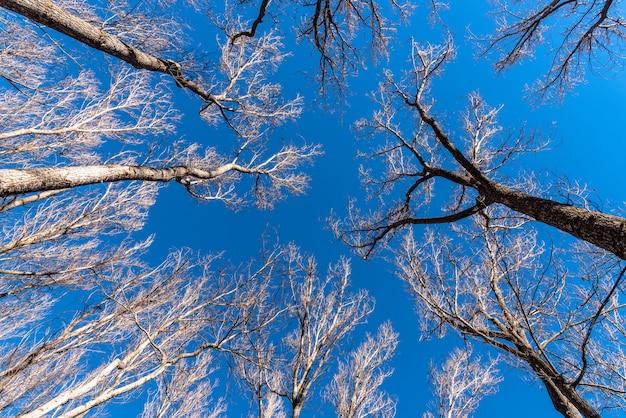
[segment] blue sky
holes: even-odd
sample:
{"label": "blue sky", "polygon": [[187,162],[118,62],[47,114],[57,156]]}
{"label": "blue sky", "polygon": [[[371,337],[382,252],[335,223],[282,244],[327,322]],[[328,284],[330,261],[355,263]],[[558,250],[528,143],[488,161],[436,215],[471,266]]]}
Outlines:
{"label": "blue sky", "polygon": [[[355,158],[359,149],[368,150],[371,144],[357,140],[351,126],[356,119],[370,116],[374,108],[366,94],[376,89],[382,69],[388,68],[398,75],[406,68],[411,39],[421,42],[441,42],[445,31],[428,23],[426,2],[416,1],[419,5],[408,26],[400,26],[391,43],[390,59],[369,67],[351,80],[344,107],[338,111],[330,98],[330,107],[318,107],[318,86],[302,73],[308,71],[314,73],[319,58],[307,43],[297,45],[286,30],[285,50],[294,52],[272,79],[284,85],[284,96],[304,95],[306,106],[300,118],[276,130],[271,136],[271,144],[303,141],[322,144],[325,153],[316,159],[314,166],[302,168],[311,176],[310,188],[305,196],[290,196],[268,212],[247,206],[235,212],[219,203],[201,203],[189,196],[180,185],[173,183],[163,188],[155,206],[151,208],[148,224],[138,235],[155,234],[155,242],[147,256],[156,266],[174,248],[188,247],[201,253],[225,252],[225,258],[243,264],[258,253],[265,232],[276,237],[283,244],[294,243],[317,258],[320,274],[324,274],[325,266],[347,256],[352,258],[352,284],[355,289],[366,288],[376,300],[376,309],[342,349],[346,351],[358,345],[366,332],[374,333],[381,323],[390,320],[401,337],[392,366],[396,370],[383,387],[396,400],[398,417],[420,417],[431,399],[431,389],[427,383],[429,363],[440,363],[461,340],[452,333],[442,340],[422,341],[414,304],[401,281],[395,277],[394,265],[381,256],[365,261],[355,256],[327,228],[326,219],[333,211],[340,217],[345,215],[348,198],[355,197],[362,203],[365,197],[358,175],[359,164],[367,161]],[[499,120],[504,128],[514,131],[524,125],[531,131],[536,128],[552,138],[551,146],[541,153],[524,155],[505,168],[511,179],[530,172],[553,183],[559,176],[585,185],[597,195],[602,208],[625,214],[626,186],[624,180],[626,145],[624,138],[626,119],[626,78],[623,72],[604,79],[602,74],[593,74],[561,103],[553,103],[537,108],[524,98],[524,87],[547,70],[551,59],[549,47],[539,49],[534,59],[501,74],[493,72],[491,58],[476,59],[476,49],[467,39],[469,29],[478,34],[490,33],[494,24],[486,14],[492,1],[456,2],[442,16],[457,45],[457,57],[434,84],[431,95],[436,102],[432,110],[452,137],[460,130],[459,119],[469,93],[477,90],[491,106],[503,105]],[[514,368],[503,363],[500,368],[505,378],[498,393],[485,399],[475,415],[479,417],[558,417],[544,388]],[[162,76],[174,89],[174,107],[183,113],[177,136],[164,139],[175,141],[179,135],[188,141],[229,150],[233,147],[233,134],[225,124],[217,127],[207,126],[197,114],[201,106],[197,97],[174,87],[171,78]],[[221,383],[214,396],[226,395],[230,404],[229,417],[247,416],[247,399],[238,397],[240,391],[223,371],[215,373]],[[188,43],[210,50],[217,49],[214,30],[201,12],[188,17],[196,38]],[[131,405],[110,408],[113,416],[137,416],[147,395],[145,390]],[[329,409],[318,405],[320,398],[318,391],[303,413],[304,417],[333,416]],[[572,238],[549,229],[543,238],[565,246]],[[494,351],[476,344],[475,352],[483,356],[496,355]],[[271,29],[271,18],[259,25],[259,33]],[[76,42],[60,36],[60,44],[76,46]],[[102,65],[88,62],[100,70],[113,60],[107,57]],[[252,8],[255,2],[241,1]],[[65,307],[64,315],[73,314]]]}
{"label": "blue sky", "polygon": [[[325,113],[321,108],[308,107],[298,122],[277,133],[274,140],[296,134],[323,145],[325,152],[308,171],[312,179],[308,195],[288,198],[271,211],[260,211],[249,207],[235,213],[218,204],[199,204],[173,183],[163,190],[156,205],[152,209],[147,232],[157,233],[152,255],[157,260],[171,248],[185,246],[208,252],[225,250],[228,258],[241,262],[254,255],[265,230],[275,230],[282,243],[294,242],[306,252],[315,254],[321,267],[351,253],[325,227],[324,221],[332,209],[344,214],[348,196],[362,197],[357,172],[356,150],[361,144],[355,141],[350,125],[353,120],[372,113],[364,94],[376,88],[375,76],[384,66],[397,70],[402,68],[409,53],[408,39],[440,41],[440,33],[430,29],[423,19],[424,10],[418,9],[412,26],[403,28],[398,34],[391,61],[372,68],[351,82],[352,94],[342,115]],[[477,89],[492,106],[504,104],[500,119],[502,126],[515,129],[525,122],[529,128],[539,128],[553,136],[551,149],[536,155],[526,155],[509,169],[533,171],[539,174],[566,175],[570,180],[588,184],[606,204],[605,209],[623,209],[626,194],[625,169],[626,80],[621,73],[609,80],[592,75],[559,105],[536,108],[523,99],[523,87],[545,71],[549,57],[539,54],[534,61],[501,74],[495,74],[489,61],[474,59],[475,49],[465,41],[467,25],[477,32],[489,30],[491,22],[485,15],[485,2],[456,2],[444,16],[459,45],[458,58],[436,83],[433,92],[437,101],[435,111],[452,115],[462,107],[467,94]],[[393,266],[381,259],[363,261],[353,257],[353,287],[368,289],[377,301],[376,310],[370,317],[369,324],[360,330],[373,332],[379,324],[389,319],[400,334],[400,342],[394,362],[395,372],[384,388],[398,400],[397,417],[421,416],[431,395],[426,382],[430,360],[441,361],[456,341],[453,337],[440,341],[420,342],[417,316],[402,283],[393,276]],[[524,380],[519,373],[503,364],[505,379],[496,395],[486,398],[476,413],[477,417],[557,417],[546,393],[538,384]],[[180,133],[190,140],[212,143],[228,133],[208,128],[198,120],[196,107],[186,104],[189,110]],[[279,74],[285,80],[287,93],[308,82],[295,70],[310,55],[296,56]],[[309,83],[310,90],[301,91],[309,101],[315,97],[314,85]],[[177,99],[183,102],[189,99],[183,92],[177,92]],[[558,241],[560,235],[556,232],[552,235]],[[316,416],[314,411],[304,416]]]}

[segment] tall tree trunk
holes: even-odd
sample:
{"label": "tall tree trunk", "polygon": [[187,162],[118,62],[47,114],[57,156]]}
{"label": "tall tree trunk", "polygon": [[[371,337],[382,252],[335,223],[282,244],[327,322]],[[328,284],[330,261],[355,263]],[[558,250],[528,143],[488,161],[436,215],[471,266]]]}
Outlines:
{"label": "tall tree trunk", "polygon": [[[567,418],[601,418],[601,416],[587,401],[586,402],[574,388],[567,387],[565,382],[558,378],[542,377],[540,374],[540,378],[546,388],[555,409]],[[554,380],[560,380],[557,382]]]}
{"label": "tall tree trunk", "polygon": [[526,361],[535,372],[546,388],[555,409],[567,418],[601,418],[601,416],[587,401],[583,399],[575,388],[565,382],[560,374],[556,371],[533,351],[529,347],[528,352],[530,353]]}
{"label": "tall tree trunk", "polygon": [[70,188],[99,183],[107,183],[128,180],[167,182],[174,180],[185,183],[188,178],[207,180],[215,179],[229,171],[252,172],[254,171],[232,164],[225,164],[213,170],[207,171],[185,166],[179,166],[164,168],[154,168],[142,166],[112,165],[105,165],[41,168],[19,169],[0,169],[0,197],[29,193]]}
{"label": "tall tree trunk", "polygon": [[[445,133],[439,124],[420,103],[407,101],[410,106],[415,106],[424,122],[430,126],[437,139],[466,172],[473,178],[476,184],[466,184],[477,189],[485,198],[485,204],[498,203],[502,204],[517,212],[530,216],[538,221],[557,228],[582,240],[586,241],[610,252],[622,259],[626,259],[626,219],[544,199],[511,189],[490,179],[457,148]],[[464,183],[457,180],[452,180],[459,184]]]}
{"label": "tall tree trunk", "polygon": [[489,202],[502,204],[517,212],[530,216],[538,221],[557,228],[574,236],[595,245],[612,253],[622,259],[626,259],[626,219],[570,205],[558,203],[551,200],[541,198],[508,188],[504,186],[492,183],[486,194]]}
{"label": "tall tree trunk", "polygon": [[64,34],[84,44],[120,59],[130,64],[136,68],[169,74],[175,79],[177,85],[191,90],[206,101],[212,101],[213,95],[194,82],[183,77],[182,70],[179,64],[173,61],[159,58],[127,44],[116,36],[112,35],[64,9],[51,1],[45,0],[0,0],[0,7],[10,10]]}
{"label": "tall tree trunk", "polygon": [[566,418],[601,418],[601,415],[579,394],[574,385],[567,383],[560,372],[547,360],[531,346],[525,336],[525,332],[520,328],[516,328],[512,333],[513,338],[510,340],[516,347],[514,355],[526,362],[544,385],[547,391],[555,409]]}

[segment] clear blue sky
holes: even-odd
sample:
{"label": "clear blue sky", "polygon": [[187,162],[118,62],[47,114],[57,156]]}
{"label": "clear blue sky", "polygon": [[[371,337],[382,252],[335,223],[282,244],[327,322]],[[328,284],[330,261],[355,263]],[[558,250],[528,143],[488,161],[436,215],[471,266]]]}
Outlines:
{"label": "clear blue sky", "polygon": [[[320,267],[350,252],[325,229],[324,220],[332,209],[344,214],[347,196],[362,196],[357,175],[356,143],[350,130],[351,121],[370,114],[371,108],[364,98],[365,93],[376,88],[374,74],[386,66],[399,71],[410,51],[408,39],[440,41],[439,34],[433,33],[423,19],[424,10],[418,9],[413,25],[400,31],[390,62],[371,69],[352,82],[353,94],[341,119],[338,114],[324,114],[320,109],[308,108],[298,122],[279,135],[301,135],[309,141],[322,143],[326,152],[309,171],[312,178],[311,188],[306,196],[290,197],[272,211],[262,212],[250,207],[234,214],[218,204],[198,204],[179,187],[171,185],[163,191],[152,211],[147,231],[157,233],[152,255],[158,260],[171,248],[185,246],[208,252],[226,250],[227,257],[239,262],[253,256],[258,249],[261,235],[268,228],[277,230],[282,243],[294,242],[317,257]],[[458,58],[437,82],[433,91],[437,101],[435,111],[450,114],[460,109],[467,94],[477,88],[491,105],[505,104],[500,120],[504,127],[517,128],[526,120],[528,128],[538,127],[553,133],[553,148],[538,155],[529,155],[516,162],[529,172],[566,174],[569,179],[588,184],[610,208],[623,208],[626,192],[624,179],[626,147],[624,136],[626,120],[626,80],[623,74],[609,80],[591,75],[587,84],[578,86],[575,94],[568,95],[562,105],[535,109],[522,98],[524,84],[533,81],[546,67],[548,58],[540,55],[533,62],[499,75],[494,73],[488,61],[475,61],[472,46],[464,42],[468,24],[475,31],[489,30],[490,22],[485,16],[486,2],[472,2],[471,6],[457,5],[466,2],[453,2],[451,10],[444,15],[459,44]],[[420,342],[417,316],[401,282],[393,277],[393,266],[379,259],[366,262],[353,258],[353,282],[355,288],[366,287],[377,300],[376,310],[362,331],[374,331],[381,322],[390,319],[400,335],[400,342],[394,362],[395,372],[384,388],[398,400],[397,417],[421,416],[431,395],[426,382],[429,361],[443,361],[454,340]],[[476,413],[477,417],[558,417],[545,391],[537,384],[522,379],[519,373],[502,365],[505,379],[496,395],[486,398]],[[189,106],[189,114],[185,116],[185,138],[211,144],[222,141],[221,133],[205,126],[198,119],[196,106]],[[312,55],[306,52],[303,57],[296,56],[281,73],[288,91],[306,84],[296,72],[296,67]],[[316,91],[300,91],[310,100],[315,98]],[[181,102],[188,97],[180,93]],[[551,130],[554,121],[558,129]]]}

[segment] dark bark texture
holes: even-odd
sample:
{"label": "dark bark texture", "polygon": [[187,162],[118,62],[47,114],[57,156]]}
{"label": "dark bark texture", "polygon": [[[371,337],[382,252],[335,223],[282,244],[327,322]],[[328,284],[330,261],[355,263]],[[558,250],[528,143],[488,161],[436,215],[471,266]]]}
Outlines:
{"label": "dark bark texture", "polygon": [[477,189],[484,199],[485,204],[497,203],[502,204],[515,211],[531,217],[538,221],[557,228],[578,238],[610,252],[622,259],[626,259],[626,219],[561,203],[527,194],[516,190],[511,189],[490,179],[468,160],[462,152],[456,148],[437,121],[418,103],[408,102],[412,106],[416,107],[421,117],[431,128],[437,139],[475,182],[470,182],[466,180],[452,179],[452,181]]}
{"label": "dark bark texture", "polygon": [[538,221],[554,227],[608,251],[622,259],[626,259],[626,219],[598,212],[537,197],[499,185],[492,185],[487,193],[487,197],[490,202],[502,204],[517,212],[530,216]]}
{"label": "dark bark texture", "polygon": [[521,357],[529,364],[546,388],[555,409],[566,418],[601,418],[601,416],[578,392],[575,387],[565,381],[559,372],[549,363],[542,358],[530,347],[523,347],[520,349]]}

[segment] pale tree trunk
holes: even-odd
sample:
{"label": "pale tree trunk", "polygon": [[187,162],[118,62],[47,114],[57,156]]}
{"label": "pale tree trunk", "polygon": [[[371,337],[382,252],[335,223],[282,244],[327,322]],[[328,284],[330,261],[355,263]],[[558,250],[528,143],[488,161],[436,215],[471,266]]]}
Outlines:
{"label": "pale tree trunk", "polygon": [[137,68],[169,74],[174,78],[178,86],[189,89],[205,100],[210,101],[213,97],[210,93],[192,81],[183,77],[181,68],[179,64],[170,60],[158,58],[137,48],[127,44],[117,37],[101,29],[47,0],[0,0],[0,7],[13,11],[25,17],[62,33],[84,44],[120,59]]}
{"label": "pale tree trunk", "polygon": [[299,418],[301,414],[303,404],[301,403],[303,402],[298,401],[292,405],[292,418]]}
{"label": "pale tree trunk", "polygon": [[20,416],[20,418],[36,418],[45,416],[48,413],[74,399],[88,393],[105,380],[116,369],[121,368],[122,363],[118,358],[99,373],[96,377],[82,385],[74,389],[68,391],[53,399],[29,413]]}
{"label": "pale tree trunk", "polygon": [[188,185],[190,179],[209,180],[214,179],[230,171],[235,171],[247,173],[251,173],[256,171],[235,164],[229,163],[208,171],[186,166],[179,166],[164,168],[153,168],[144,166],[104,165],[19,169],[0,169],[0,198],[20,194],[70,188],[93,184],[130,180],[161,182],[167,182],[174,180]]}

